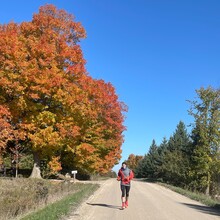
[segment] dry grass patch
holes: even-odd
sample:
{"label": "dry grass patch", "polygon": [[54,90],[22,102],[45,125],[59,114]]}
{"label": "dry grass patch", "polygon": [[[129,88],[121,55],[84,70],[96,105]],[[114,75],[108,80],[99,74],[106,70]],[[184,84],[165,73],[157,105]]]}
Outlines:
{"label": "dry grass patch", "polygon": [[4,220],[15,219],[16,217],[29,212],[45,206],[51,203],[59,200],[70,194],[76,193],[82,188],[82,184],[78,183],[73,183],[61,181],[40,180],[36,179],[6,179],[0,178],[0,220]]}

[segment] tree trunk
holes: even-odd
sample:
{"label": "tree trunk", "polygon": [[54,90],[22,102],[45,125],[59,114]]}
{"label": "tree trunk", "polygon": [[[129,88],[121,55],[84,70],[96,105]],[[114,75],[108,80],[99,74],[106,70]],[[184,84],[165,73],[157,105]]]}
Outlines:
{"label": "tree trunk", "polygon": [[0,151],[0,165],[4,164],[2,154]]}
{"label": "tree trunk", "polygon": [[16,158],[15,171],[15,178],[19,177],[18,176],[18,168],[19,158],[18,160],[19,156],[19,153],[17,149],[16,154]]}
{"label": "tree trunk", "polygon": [[208,173],[207,178],[207,182],[208,184],[206,190],[206,195],[210,195],[210,182],[211,176],[209,172]]}
{"label": "tree trunk", "polygon": [[42,178],[40,168],[40,160],[39,156],[37,152],[35,152],[33,153],[34,159],[34,166],[32,172],[30,176],[30,178],[38,178],[38,179]]}

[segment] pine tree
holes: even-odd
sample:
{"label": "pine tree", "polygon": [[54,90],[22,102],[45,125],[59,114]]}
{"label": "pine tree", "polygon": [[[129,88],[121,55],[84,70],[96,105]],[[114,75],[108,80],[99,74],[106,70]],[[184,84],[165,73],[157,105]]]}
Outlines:
{"label": "pine tree", "polygon": [[158,171],[158,163],[159,159],[158,148],[156,144],[155,140],[153,140],[151,146],[150,145],[149,151],[139,162],[135,170],[136,176],[136,177],[149,178],[153,178],[157,177]]}
{"label": "pine tree", "polygon": [[185,186],[187,182],[189,174],[189,161],[190,155],[187,154],[189,150],[190,142],[189,135],[188,135],[186,130],[185,125],[182,121],[180,121],[173,135],[171,136],[167,145],[167,150],[165,154],[164,155],[164,179],[167,181],[171,182],[176,185],[181,186]]}
{"label": "pine tree", "polygon": [[164,180],[165,174],[165,162],[166,154],[169,152],[168,147],[168,139],[167,141],[166,137],[164,137],[161,144],[159,145],[158,150],[160,165],[158,168],[158,176],[159,178],[163,178]]}
{"label": "pine tree", "polygon": [[193,151],[191,171],[192,176],[193,180],[191,184],[195,189],[210,194],[210,188],[214,187],[210,184],[214,181],[215,182],[218,177],[220,173],[220,163],[219,159],[220,145],[220,90],[216,90],[210,87],[206,89],[202,88],[196,91],[199,100],[191,101],[191,108],[189,112],[195,119],[194,127],[192,132],[193,146],[194,147]]}

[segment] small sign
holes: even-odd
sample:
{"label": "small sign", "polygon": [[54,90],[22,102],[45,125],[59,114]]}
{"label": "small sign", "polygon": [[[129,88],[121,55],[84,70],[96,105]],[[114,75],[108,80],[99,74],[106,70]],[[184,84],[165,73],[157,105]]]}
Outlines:
{"label": "small sign", "polygon": [[78,170],[74,170],[70,172],[73,174],[74,182],[75,182],[77,171]]}

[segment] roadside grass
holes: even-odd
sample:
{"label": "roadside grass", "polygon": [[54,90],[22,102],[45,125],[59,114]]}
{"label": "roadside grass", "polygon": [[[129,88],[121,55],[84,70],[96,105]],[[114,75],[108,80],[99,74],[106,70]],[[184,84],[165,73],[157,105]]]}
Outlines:
{"label": "roadside grass", "polygon": [[214,199],[209,196],[206,195],[201,193],[195,192],[190,191],[185,189],[168,184],[163,182],[159,180],[146,179],[147,182],[154,182],[171,190],[187,197],[193,200],[200,202],[205,205],[215,208],[220,209],[220,201]]}
{"label": "roadside grass", "polygon": [[43,220],[41,219],[48,220],[56,220],[60,219],[65,216],[71,211],[75,210],[82,201],[87,198],[98,188],[98,184],[82,184],[81,187],[80,191],[79,191],[64,198],[45,207],[41,209],[22,218],[20,219],[23,220]]}
{"label": "roadside grass", "polygon": [[[20,218],[26,214],[43,208],[59,201],[65,198],[69,199],[69,197],[76,195],[76,198],[82,194],[82,197],[89,195],[90,191],[93,192],[99,186],[91,185],[88,183],[84,184],[79,182],[74,183],[62,181],[42,180],[37,179],[21,178],[0,178],[0,220],[7,220]],[[71,207],[72,203],[75,206],[74,199],[70,199]],[[45,218],[40,219],[54,219],[52,218]]]}

